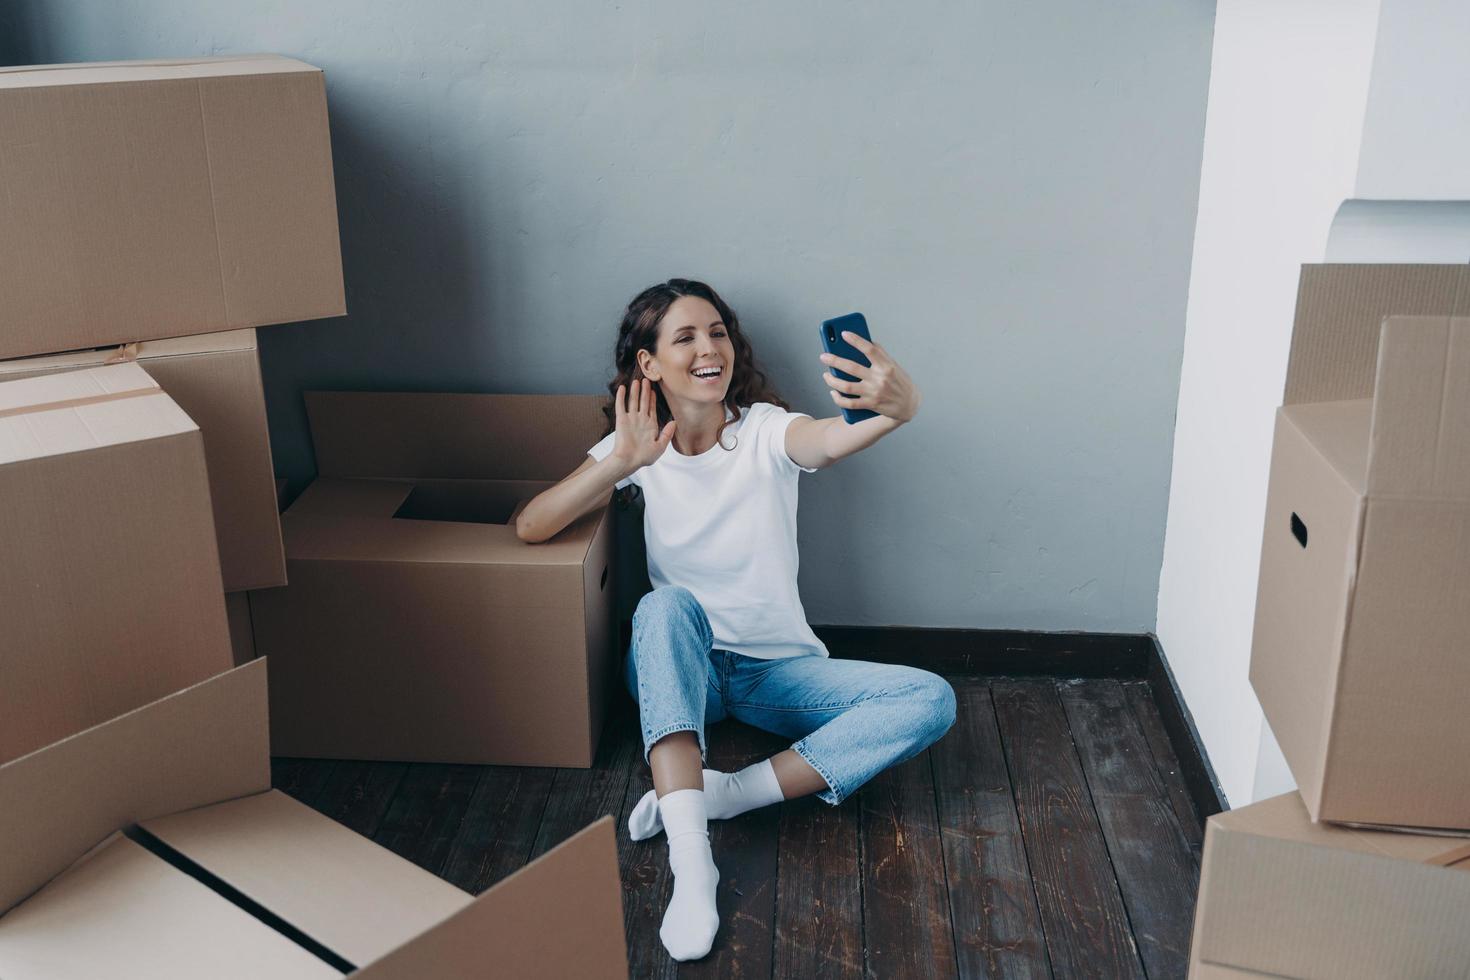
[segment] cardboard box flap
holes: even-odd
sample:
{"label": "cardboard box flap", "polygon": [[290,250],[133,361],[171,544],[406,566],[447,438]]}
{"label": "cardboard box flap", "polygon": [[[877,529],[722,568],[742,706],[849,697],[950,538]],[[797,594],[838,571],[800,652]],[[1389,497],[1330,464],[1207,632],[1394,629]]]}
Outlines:
{"label": "cardboard box flap", "polygon": [[1361,399],[1373,397],[1380,330],[1385,315],[1447,315],[1459,312],[1470,299],[1470,265],[1398,265],[1310,264],[1302,266],[1283,404]]}
{"label": "cardboard box flap", "polygon": [[604,395],[521,395],[345,392],[305,392],[305,399],[320,477],[376,477],[559,481],[580,465],[603,434],[607,422],[601,409],[610,400]]}
{"label": "cardboard box flap", "polygon": [[581,518],[552,540],[537,544],[522,543],[511,526],[376,518],[302,518],[288,511],[281,519],[287,557],[293,561],[307,560],[527,566],[581,566],[606,511],[598,511]]}
{"label": "cardboard box flap", "polygon": [[1373,402],[1370,398],[1357,400],[1298,404],[1282,407],[1281,413],[1319,453],[1342,479],[1359,494],[1367,493],[1368,460]]}
{"label": "cardboard box flap", "polygon": [[359,964],[371,962],[449,917],[473,901],[470,895],[282,793],[272,791],[146,821],[142,828],[348,961]]}
{"label": "cardboard box flap", "polygon": [[75,867],[0,920],[0,975],[9,980],[50,980],[57,977],[131,977],[164,980],[205,977],[215,980],[317,980],[342,976],[334,968],[129,839],[117,834]]}
{"label": "cardboard box flap", "polygon": [[1209,819],[1225,832],[1240,833],[1292,842],[1359,852],[1420,863],[1447,866],[1462,861],[1467,855],[1465,841],[1438,836],[1366,830],[1312,821],[1298,793],[1290,792],[1252,805],[1214,815]]}
{"label": "cardboard box flap", "polygon": [[249,74],[321,72],[320,68],[295,59],[272,53],[192,59],[165,59],[0,67],[0,88],[34,88],[67,85],[108,84],[201,78]]}
{"label": "cardboard box flap", "polygon": [[9,857],[0,869],[0,910],[9,909],[58,874],[108,834],[149,818],[266,790],[270,785],[266,661],[259,659],[0,766],[0,838]]}
{"label": "cardboard box flap", "polygon": [[255,350],[257,346],[256,333],[252,327],[238,330],[109,346],[55,354],[37,355],[0,362],[0,382],[7,375],[68,370],[150,360],[156,358],[208,354],[229,351]]}
{"label": "cardboard box flap", "polygon": [[482,894],[474,903],[422,935],[352,975],[363,980],[420,980],[427,977],[484,976],[489,958],[495,975],[527,980],[574,978],[581,980],[627,980],[627,960],[615,840],[611,817],[604,817]]}
{"label": "cardboard box flap", "polygon": [[1470,318],[1392,316],[1384,323],[1377,367],[1378,379],[1374,405],[1369,475],[1369,490],[1375,494],[1404,495],[1462,499],[1470,498]]}
{"label": "cardboard box flap", "polygon": [[544,481],[390,480],[319,478],[308,487],[281,519],[287,553],[292,560],[379,561],[462,564],[581,565],[607,511],[601,510],[584,516],[552,540],[534,545],[520,541],[511,523],[479,523],[469,514],[459,515],[454,508],[470,506],[462,498],[464,490],[483,501],[485,493],[493,493],[501,507],[490,517],[509,520],[514,502],[528,498],[551,484]]}

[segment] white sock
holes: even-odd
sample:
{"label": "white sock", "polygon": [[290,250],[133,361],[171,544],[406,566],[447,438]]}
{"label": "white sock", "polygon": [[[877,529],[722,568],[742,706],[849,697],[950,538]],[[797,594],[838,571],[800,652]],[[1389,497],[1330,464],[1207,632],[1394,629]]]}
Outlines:
{"label": "white sock", "polygon": [[707,829],[706,799],[704,791],[689,789],[668,793],[657,802],[668,837],[670,868],[675,878],[672,896],[661,924],[660,937],[669,953],[676,961],[698,960],[709,952],[719,925],[716,903],[716,888],[720,875],[713,861]]}
{"label": "white sock", "polygon": [[[754,809],[780,802],[785,797],[768,758],[733,774],[707,769],[703,770],[708,819],[728,819]],[[642,797],[629,816],[627,824],[631,840],[644,840],[655,836],[664,829],[658,800],[654,791],[650,790]]]}

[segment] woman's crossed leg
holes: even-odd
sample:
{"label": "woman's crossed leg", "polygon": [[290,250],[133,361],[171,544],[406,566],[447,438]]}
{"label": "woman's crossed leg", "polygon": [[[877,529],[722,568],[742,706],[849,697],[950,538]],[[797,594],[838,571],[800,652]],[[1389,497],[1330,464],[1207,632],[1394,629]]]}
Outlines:
{"label": "woman's crossed leg", "polygon": [[[689,590],[670,586],[646,594],[635,613],[632,648],[625,668],[629,689],[639,701],[643,743],[656,787],[630,813],[629,832],[637,840],[667,831],[675,888],[660,934],[675,959],[695,959],[707,954],[719,924],[713,898],[718,877],[708,845],[707,819],[731,817],[763,805],[814,793],[834,806],[883,769],[913,757],[944,734],[954,721],[955,699],[951,686],[936,674],[910,667],[810,656],[765,660],[713,649],[712,631],[702,608]],[[787,750],[734,774],[703,769],[705,726],[729,715],[752,726],[798,740]]]}

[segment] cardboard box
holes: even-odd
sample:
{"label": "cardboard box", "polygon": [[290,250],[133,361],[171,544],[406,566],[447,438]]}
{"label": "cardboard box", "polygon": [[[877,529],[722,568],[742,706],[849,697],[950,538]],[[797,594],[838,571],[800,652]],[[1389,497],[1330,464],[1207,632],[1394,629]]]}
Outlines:
{"label": "cardboard box", "polygon": [[198,428],[139,366],[119,365],[0,384],[0,638],[0,761],[14,758],[228,668],[231,658],[202,441]]}
{"label": "cardboard box", "polygon": [[[1313,819],[1373,825],[1470,829],[1470,726],[1465,723],[1463,694],[1470,682],[1470,419],[1470,321],[1454,317],[1392,317],[1380,328],[1382,313],[1415,301],[1449,308],[1470,300],[1470,267],[1365,268],[1357,277],[1341,268],[1305,269],[1283,407],[1278,411],[1265,520],[1250,678]],[[1414,276],[1429,282],[1411,290]]]}
{"label": "cardboard box", "polygon": [[240,330],[0,362],[0,382],[133,360],[148,372],[199,428],[203,438],[224,588],[228,592],[285,585],[286,581],[275,484],[262,384],[254,330]]}
{"label": "cardboard box", "polygon": [[1267,975],[1328,980],[1378,980],[1388,977],[1464,977],[1470,960],[1470,845],[1457,838],[1353,829],[1314,823],[1297,793],[1291,793],[1213,816],[1208,820],[1192,941],[1190,978]]}
{"label": "cardboard box", "polygon": [[284,756],[586,767],[592,764],[616,670],[611,577],[612,541],[610,507],[584,517],[548,543],[526,544],[508,522],[516,506],[575,469],[602,433],[604,397],[311,392],[305,395],[320,475],[282,516],[290,586],[250,594],[256,650],[272,660],[273,748]]}
{"label": "cardboard box", "polygon": [[342,315],[345,311],[324,80],[319,68],[270,54],[235,57],[0,68],[0,129],[7,143],[0,186],[0,359]]}
{"label": "cardboard box", "polygon": [[11,980],[60,977],[233,978],[359,977],[380,980],[483,975],[489,963],[502,976],[627,978],[615,839],[606,817],[475,899],[269,787],[266,662],[257,660],[0,767],[0,854],[0,974]]}

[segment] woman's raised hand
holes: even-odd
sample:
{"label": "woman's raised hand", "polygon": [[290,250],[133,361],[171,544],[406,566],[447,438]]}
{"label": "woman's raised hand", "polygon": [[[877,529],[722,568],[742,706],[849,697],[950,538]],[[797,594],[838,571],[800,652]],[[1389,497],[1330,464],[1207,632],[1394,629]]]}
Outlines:
{"label": "woman's raised hand", "polygon": [[676,423],[672,420],[660,430],[657,417],[657,397],[650,381],[646,379],[636,379],[628,392],[626,408],[624,402],[624,385],[617,388],[614,400],[616,418],[615,439],[613,453],[634,470],[653,463],[662,455],[672,441]]}

